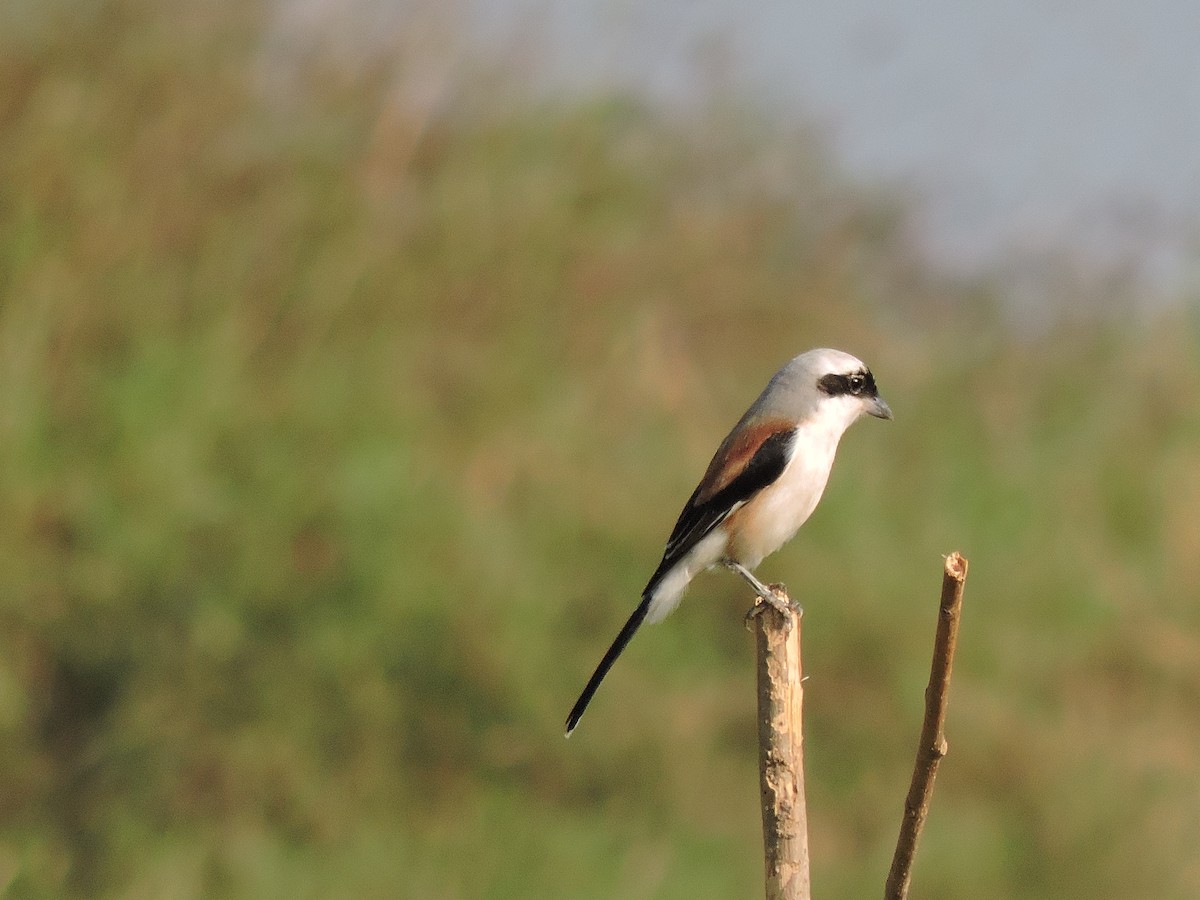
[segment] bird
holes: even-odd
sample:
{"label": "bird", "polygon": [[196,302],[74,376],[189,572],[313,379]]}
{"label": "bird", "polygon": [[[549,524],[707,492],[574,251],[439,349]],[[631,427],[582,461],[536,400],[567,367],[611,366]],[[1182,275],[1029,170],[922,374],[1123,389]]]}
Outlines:
{"label": "bird", "polygon": [[880,395],[872,372],[859,358],[840,350],[819,347],[795,356],[773,375],[766,387],[720,444],[698,485],[684,506],[667,541],[663,556],[643,591],[639,603],[602,658],[566,719],[566,737],[570,737],[604,677],[642,624],[659,622],[677,607],[688,585],[698,573],[722,564],[743,578],[763,601],[779,608],[785,602],[751,573],[761,561],[791,539],[813,512],[825,489],[839,441],[846,429],[864,414],[889,421],[893,411]]}

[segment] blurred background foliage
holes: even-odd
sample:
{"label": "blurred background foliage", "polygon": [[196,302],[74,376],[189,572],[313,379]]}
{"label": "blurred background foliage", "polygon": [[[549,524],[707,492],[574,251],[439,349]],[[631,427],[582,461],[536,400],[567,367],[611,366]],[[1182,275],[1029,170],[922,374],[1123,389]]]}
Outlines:
{"label": "blurred background foliage", "polygon": [[741,626],[746,591],[720,573],[703,579],[669,624],[640,634],[571,742],[561,740],[561,719],[657,561],[663,539],[717,441],[778,364],[811,345],[843,346],[870,361],[898,419],[858,425],[847,437],[824,504],[796,542],[762,567],[806,604],[807,739],[814,882],[821,897],[877,894],[889,862],[918,728],[943,552],[961,548],[972,565],[949,727],[950,743],[913,887],[921,898],[1200,895],[1200,359],[1194,297],[1127,316],[1123,284],[1064,279],[1048,326],[1023,330],[1005,308],[1004,278],[951,281],[924,265],[905,234],[903,198],[844,180],[813,134],[785,133],[729,97],[674,118],[625,96],[562,99],[523,89],[520,75],[481,61],[444,64],[414,41],[362,56],[282,39],[262,3],[12,2],[0,11],[0,576],[0,897],[698,898],[756,896],[761,882],[750,637]]}

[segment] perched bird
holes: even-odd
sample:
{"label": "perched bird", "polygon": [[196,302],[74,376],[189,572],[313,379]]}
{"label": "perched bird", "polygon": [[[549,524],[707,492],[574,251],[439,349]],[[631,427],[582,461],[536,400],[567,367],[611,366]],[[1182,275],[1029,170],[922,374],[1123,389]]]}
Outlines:
{"label": "perched bird", "polygon": [[841,434],[864,413],[883,419],[892,419],[891,409],[879,395],[873,375],[858,358],[834,349],[813,349],[793,358],[773,376],[764,390],[720,445],[700,482],[685,505],[668,540],[662,560],[645,587],[640,602],[600,662],[566,720],[567,737],[574,730],[603,678],[643,622],[659,622],[676,607],[689,583],[699,573],[720,563],[743,577],[764,601],[778,606],[782,601],[750,572],[764,559],[788,541],[812,513],[824,491]]}

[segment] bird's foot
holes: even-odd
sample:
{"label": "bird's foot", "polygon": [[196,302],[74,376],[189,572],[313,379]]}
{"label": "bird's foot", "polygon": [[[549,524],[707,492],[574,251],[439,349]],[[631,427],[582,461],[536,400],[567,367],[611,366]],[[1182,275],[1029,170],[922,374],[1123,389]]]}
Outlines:
{"label": "bird's foot", "polygon": [[780,583],[765,585],[761,582],[747,569],[735,560],[723,559],[723,564],[743,578],[750,586],[758,597],[745,619],[748,629],[751,625],[751,619],[758,616],[769,605],[785,615],[789,632],[793,616],[802,614],[802,609],[790,599],[784,586]]}
{"label": "bird's foot", "polygon": [[784,585],[780,583],[774,583],[765,586],[766,590],[760,592],[756,591],[757,596],[754,604],[747,613],[744,620],[748,629],[752,629],[753,620],[762,614],[769,605],[784,616],[786,632],[790,632],[795,618],[803,615],[803,608],[795,601],[791,600]]}

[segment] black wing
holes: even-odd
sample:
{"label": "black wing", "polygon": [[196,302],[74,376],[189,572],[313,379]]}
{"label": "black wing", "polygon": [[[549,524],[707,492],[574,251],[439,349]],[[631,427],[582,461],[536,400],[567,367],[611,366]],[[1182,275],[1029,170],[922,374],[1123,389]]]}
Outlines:
{"label": "black wing", "polygon": [[667,542],[663,558],[648,583],[644,593],[650,593],[659,580],[700,541],[725,520],[730,514],[779,477],[787,466],[796,433],[795,428],[776,432],[764,440],[740,474],[709,498],[698,502],[702,489],[698,486],[682,511]]}

